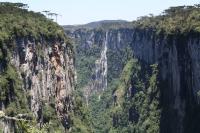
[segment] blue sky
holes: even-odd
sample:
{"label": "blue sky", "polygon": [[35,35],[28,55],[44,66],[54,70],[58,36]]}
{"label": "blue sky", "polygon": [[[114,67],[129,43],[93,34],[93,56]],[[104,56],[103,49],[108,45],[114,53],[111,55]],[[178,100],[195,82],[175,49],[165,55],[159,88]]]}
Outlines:
{"label": "blue sky", "polygon": [[171,6],[190,5],[192,5],[200,3],[200,1],[198,0],[0,0],[2,2],[8,1],[11,2],[22,2],[28,4],[30,8],[28,9],[33,10],[38,12],[40,11],[47,10],[51,10],[51,11],[59,14],[63,16],[58,17],[58,23],[62,25],[77,24],[83,24],[94,21],[105,20],[113,20],[120,19],[127,20],[131,21],[136,19],[141,16],[147,15],[151,13],[155,15],[157,15],[161,13],[164,9],[166,9]]}

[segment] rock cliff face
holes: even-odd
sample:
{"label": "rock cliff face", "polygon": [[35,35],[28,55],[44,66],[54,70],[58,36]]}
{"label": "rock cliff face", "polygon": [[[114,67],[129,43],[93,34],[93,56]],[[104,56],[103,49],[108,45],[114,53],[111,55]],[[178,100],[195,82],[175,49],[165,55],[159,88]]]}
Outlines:
{"label": "rock cliff face", "polygon": [[[123,28],[118,30],[107,30],[95,29],[87,30],[83,28],[75,30],[71,29],[73,30],[66,30],[67,35],[71,37],[75,43],[76,45],[76,51],[77,53],[76,60],[80,61],[81,54],[78,54],[82,52],[84,53],[81,55],[88,55],[88,51],[92,51],[95,53],[93,54],[98,53],[98,55],[93,55],[91,54],[88,56],[96,58],[95,59],[91,64],[92,64],[90,70],[92,74],[90,78],[87,82],[89,83],[82,85],[85,86],[85,94],[87,98],[91,93],[96,92],[101,92],[107,88],[107,82],[111,82],[114,79],[119,77],[121,71],[122,71],[123,67],[127,60],[130,55],[129,53],[131,52],[130,47],[131,49],[130,44],[132,40],[132,37],[133,33],[132,29],[127,29]],[[77,70],[80,67],[86,67],[84,66],[77,66]],[[114,60],[112,61],[107,61],[109,60]]]}
{"label": "rock cliff face", "polygon": [[200,54],[199,33],[178,34],[170,35],[161,34],[156,34],[155,30],[150,29],[130,28],[122,28],[114,29],[112,28],[104,30],[105,29],[86,29],[82,28],[74,30],[67,29],[66,33],[74,39],[79,41],[76,47],[81,47],[83,50],[88,49],[92,50],[92,45],[96,45],[101,48],[102,52],[104,49],[104,43],[106,40],[108,49],[106,55],[107,55],[108,73],[107,71],[108,79],[108,86],[111,81],[110,79],[117,78],[121,72],[124,65],[128,56],[124,56],[128,52],[127,48],[130,48],[133,53],[134,57],[138,58],[141,63],[146,64],[158,64],[159,72],[159,89],[161,93],[160,100],[161,113],[160,128],[160,133],[169,133],[167,132],[176,133],[199,132],[200,130],[196,121],[200,121],[199,115],[199,111],[200,107],[199,102],[200,72]]}
{"label": "rock cliff face", "polygon": [[[15,43],[15,48],[11,53],[11,59],[10,63],[16,68],[18,74],[19,74],[20,78],[23,82],[22,86],[24,93],[28,93],[28,104],[31,111],[37,119],[37,120],[41,125],[44,122],[43,117],[43,106],[51,103],[55,103],[55,109],[57,116],[62,122],[65,128],[69,128],[69,120],[70,122],[69,114],[72,110],[73,105],[72,98],[72,93],[74,89],[74,62],[73,53],[70,44],[67,44],[61,41],[47,41],[43,39],[39,42],[34,41],[34,38],[21,37],[16,39]],[[5,132],[11,132],[7,129],[12,129],[12,127],[6,127],[5,125]],[[1,108],[2,110],[5,106],[3,101]]]}
{"label": "rock cliff face", "polygon": [[13,63],[16,67],[21,72],[24,83],[24,90],[30,90],[30,95],[31,111],[33,111],[36,117],[42,122],[42,101],[46,104],[50,103],[51,98],[55,98],[55,106],[58,117],[62,120],[64,125],[68,125],[67,121],[68,119],[68,113],[72,108],[72,92],[74,88],[74,73],[73,58],[72,49],[66,43],[62,42],[49,42],[43,41],[38,44],[29,40],[23,38],[18,40],[16,44],[18,48],[13,56]]}
{"label": "rock cliff face", "polygon": [[0,38],[0,114],[1,112],[0,121],[0,133],[2,130],[6,133],[15,132],[47,132],[47,130],[53,132],[59,131],[64,132],[72,127],[72,121],[73,107],[74,103],[72,94],[74,90],[74,56],[73,47],[66,36],[62,28],[56,23],[40,13],[36,13],[27,9],[27,5],[22,3],[18,3],[0,2],[0,27],[1,31]]}

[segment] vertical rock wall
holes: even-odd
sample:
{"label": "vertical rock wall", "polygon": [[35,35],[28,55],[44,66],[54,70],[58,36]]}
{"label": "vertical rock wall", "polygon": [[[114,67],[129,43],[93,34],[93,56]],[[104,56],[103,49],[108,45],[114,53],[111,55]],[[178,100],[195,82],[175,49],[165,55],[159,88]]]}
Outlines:
{"label": "vertical rock wall", "polygon": [[[43,106],[50,103],[55,103],[55,109],[57,116],[61,121],[65,128],[70,128],[70,121],[69,113],[72,112],[73,104],[73,98],[72,93],[74,89],[74,59],[71,44],[67,44],[61,41],[53,40],[55,41],[47,41],[41,37],[41,41],[36,41],[32,38],[21,37],[16,39],[14,43],[15,47],[11,53],[11,59],[10,63],[15,66],[20,77],[23,82],[22,87],[28,99],[29,108],[33,113],[37,120],[40,125],[43,124]],[[11,132],[6,130],[7,126],[5,126],[5,132]]]}

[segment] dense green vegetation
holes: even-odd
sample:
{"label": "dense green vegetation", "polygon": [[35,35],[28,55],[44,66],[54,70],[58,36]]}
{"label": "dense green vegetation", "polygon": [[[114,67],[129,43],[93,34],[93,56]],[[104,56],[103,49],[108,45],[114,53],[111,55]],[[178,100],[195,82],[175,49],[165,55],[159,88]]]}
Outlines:
{"label": "dense green vegetation", "polygon": [[126,47],[120,49],[116,51],[110,49],[109,48],[107,52],[108,64],[108,80],[109,86],[113,84],[112,83],[113,81],[118,79],[123,69],[123,68],[126,64],[128,60],[132,58],[133,54],[133,53],[130,47],[130,44],[124,44]]}
{"label": "dense green vegetation", "polygon": [[91,119],[90,110],[86,105],[84,100],[83,102],[81,95],[80,97],[80,93],[76,92],[77,93],[74,93],[75,98],[74,113],[72,116],[73,124],[72,128],[72,132],[77,133],[77,132],[84,133],[88,133],[93,132],[92,124],[91,123]]}
{"label": "dense green vegetation", "polygon": [[122,133],[120,132],[126,133],[130,132],[139,133],[143,132],[150,133],[155,133],[159,132],[160,109],[159,108],[159,91],[157,85],[158,84],[157,80],[157,76],[158,72],[157,65],[155,64],[151,66],[146,65],[143,68],[140,63],[135,59],[130,59],[125,66],[121,74],[120,79],[112,81],[112,82],[109,88],[101,94],[101,99],[98,98],[98,94],[91,96],[90,103],[89,107],[91,112],[91,123],[95,133],[102,133],[106,132],[113,133]]}
{"label": "dense green vegetation", "polygon": [[141,17],[136,21],[133,22],[134,27],[136,28],[140,28],[144,29],[153,30],[157,32],[158,33],[173,34],[182,33],[186,34],[192,32],[200,32],[200,13],[199,15],[200,9],[200,5],[195,5],[193,6],[184,6],[172,7],[166,10],[160,15],[158,16],[153,16],[151,13],[149,16],[145,16]]}
{"label": "dense green vegetation", "polygon": [[17,37],[31,37],[35,39],[40,39],[40,37],[43,37],[47,39],[64,39],[64,34],[63,30],[59,25],[52,21],[48,20],[45,16],[40,13],[36,13],[28,10],[24,8],[25,7],[19,4],[1,2],[0,5],[0,40],[1,42],[5,40],[12,40]]}
{"label": "dense green vegetation", "polygon": [[[158,133],[159,131],[160,118],[159,99],[159,91],[157,86],[158,82],[157,77],[158,72],[157,65],[155,64],[151,66],[151,72],[149,73],[147,68],[141,68],[137,61],[136,62],[130,61],[126,66],[123,72],[121,79],[121,83],[117,91],[116,90],[117,99],[116,104],[114,108],[113,114],[114,114],[113,122],[114,126],[118,132],[122,130],[124,132],[132,132],[139,133],[143,132],[148,133]],[[131,76],[126,76],[129,75]]]}
{"label": "dense green vegetation", "polygon": [[112,81],[112,83],[109,87],[108,89],[101,93],[101,97],[99,100],[99,94],[97,94],[93,95],[90,99],[90,103],[88,107],[89,107],[90,111],[91,119],[91,124],[93,129],[95,133],[100,133],[109,132],[111,130],[112,126],[112,114],[110,110],[113,104],[113,98],[112,93],[116,88],[119,82],[118,81],[120,80],[114,80],[116,81]]}
{"label": "dense green vegetation", "polygon": [[100,53],[101,49],[99,45],[94,44],[89,48],[82,48],[79,44],[78,46],[78,41],[77,44],[75,46],[75,52],[76,50],[75,56],[76,60],[75,64],[77,69],[77,78],[78,76],[77,83],[77,88],[80,88],[85,86],[91,80],[93,75],[95,72],[95,62],[99,57],[100,59]]}
{"label": "dense green vegetation", "polygon": [[[5,111],[6,115],[13,116],[22,113],[28,113],[27,101],[26,100],[25,95],[22,88],[22,84],[18,74],[13,66],[9,64],[6,69],[0,76],[0,89],[1,87],[0,96],[0,101],[4,101],[8,103],[7,107]],[[10,95],[10,99],[9,97]]]}

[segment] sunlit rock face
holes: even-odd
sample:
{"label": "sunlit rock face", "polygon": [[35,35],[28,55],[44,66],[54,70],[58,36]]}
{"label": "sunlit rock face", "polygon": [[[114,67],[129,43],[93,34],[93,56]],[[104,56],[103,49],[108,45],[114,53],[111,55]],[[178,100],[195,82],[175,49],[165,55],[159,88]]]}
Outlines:
{"label": "sunlit rock face", "polygon": [[[72,110],[73,106],[72,107],[73,101],[72,93],[74,89],[74,59],[72,50],[70,45],[58,40],[52,41],[47,41],[41,38],[41,40],[36,42],[33,38],[20,37],[22,38],[18,38],[15,42],[16,47],[13,49],[11,57],[11,64],[15,66],[22,82],[23,82],[22,87],[25,94],[27,94],[29,108],[33,113],[37,120],[38,124],[43,124],[43,105],[51,103],[55,103],[55,112],[57,113],[57,117],[61,120],[62,123],[65,128],[69,128],[70,125],[69,122],[70,121],[69,114]],[[12,128],[12,124],[9,123],[4,126],[5,132],[13,132],[7,130]]]}

